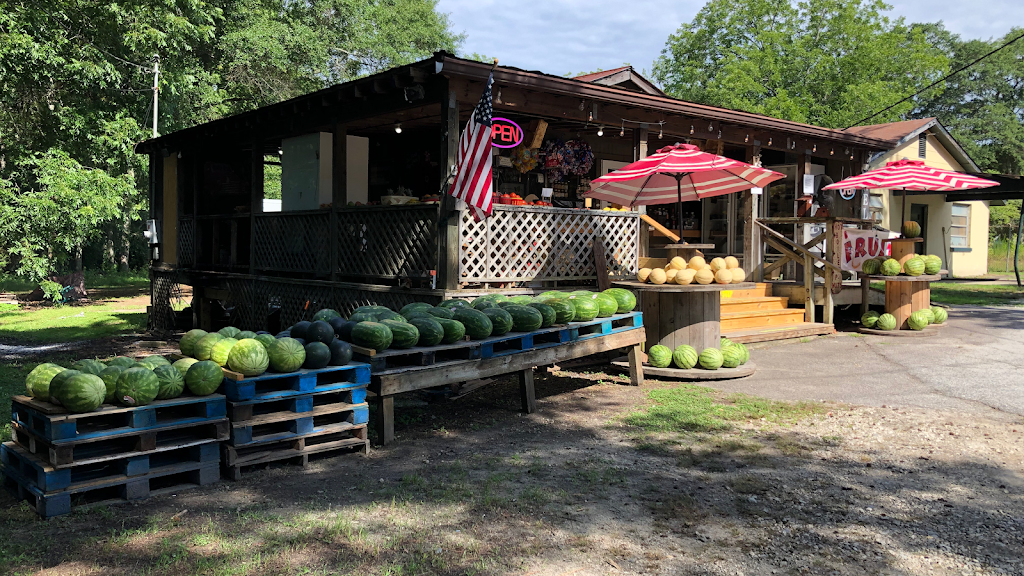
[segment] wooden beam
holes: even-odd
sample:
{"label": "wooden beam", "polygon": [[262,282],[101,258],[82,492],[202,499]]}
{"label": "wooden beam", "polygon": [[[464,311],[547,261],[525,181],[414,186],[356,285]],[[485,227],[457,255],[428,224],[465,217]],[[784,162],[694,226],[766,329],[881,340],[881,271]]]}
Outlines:
{"label": "wooden beam", "polygon": [[[462,216],[460,211],[456,209],[457,203],[455,198],[440,191],[443,195],[438,220],[438,247],[437,288],[445,290],[455,290],[459,287],[461,266],[459,228]],[[442,145],[440,182],[447,181],[456,162],[459,139],[459,112],[457,95],[454,90],[450,90],[444,102],[441,119],[443,133],[445,137]]]}
{"label": "wooden beam", "polygon": [[645,222],[673,242],[679,242],[680,237],[659,223],[653,218],[644,213],[640,215],[641,220]]}

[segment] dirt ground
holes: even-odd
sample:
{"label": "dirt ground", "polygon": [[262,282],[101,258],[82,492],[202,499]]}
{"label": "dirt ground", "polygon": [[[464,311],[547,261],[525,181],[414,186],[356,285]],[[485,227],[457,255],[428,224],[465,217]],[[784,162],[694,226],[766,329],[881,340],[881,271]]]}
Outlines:
{"label": "dirt ground", "polygon": [[798,422],[741,421],[725,428],[665,433],[646,432],[626,424],[623,417],[650,403],[649,392],[672,385],[649,380],[642,389],[621,385],[625,378],[603,374],[562,372],[537,378],[538,412],[527,416],[518,412],[518,385],[506,379],[454,402],[427,402],[425,397],[404,396],[397,405],[398,442],[392,447],[319,460],[304,469],[286,466],[248,472],[244,478],[133,504],[95,508],[45,522],[5,494],[0,497],[0,572],[52,574],[515,574],[538,576],[617,574],[728,575],[797,574],[886,574],[897,575],[1024,574],[1024,425],[1022,418],[820,403]]}

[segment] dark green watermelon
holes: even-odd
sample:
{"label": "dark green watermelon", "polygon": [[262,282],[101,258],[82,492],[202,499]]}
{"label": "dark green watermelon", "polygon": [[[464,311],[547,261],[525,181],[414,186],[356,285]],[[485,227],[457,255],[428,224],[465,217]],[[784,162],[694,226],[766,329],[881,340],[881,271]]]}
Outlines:
{"label": "dark green watermelon", "polygon": [[405,318],[401,315],[393,311],[389,310],[385,310],[378,313],[379,321],[388,320],[392,320],[400,322],[405,322]]}
{"label": "dark green watermelon", "polygon": [[541,327],[544,328],[551,326],[555,323],[556,315],[555,309],[548,305],[540,302],[533,302],[528,305],[540,312],[542,319]]}
{"label": "dark green watermelon", "polygon": [[513,318],[507,311],[499,307],[495,306],[496,307],[484,309],[483,313],[491,320],[492,326],[491,336],[500,336],[505,334],[512,330],[513,326]]}
{"label": "dark green watermelon", "polygon": [[404,321],[400,321],[389,319],[385,319],[380,322],[390,328],[393,336],[392,343],[390,347],[394,349],[405,349],[413,347],[418,343],[420,335],[418,330],[415,326]]}
{"label": "dark green watermelon", "polygon": [[454,316],[454,311],[449,308],[445,308],[435,307],[426,310],[426,312],[432,316],[439,318],[452,319]]}
{"label": "dark green watermelon", "polygon": [[335,366],[340,366],[347,365],[352,359],[353,355],[353,351],[350,344],[339,339],[334,339],[328,346],[331,353],[331,358],[328,365]]}
{"label": "dark green watermelon", "polygon": [[306,340],[310,342],[316,341],[327,344],[335,338],[335,333],[333,327],[325,321],[320,321],[318,320],[311,323],[306,332]]}
{"label": "dark green watermelon", "polygon": [[404,317],[408,318],[410,313],[415,311],[424,310],[434,307],[431,304],[423,302],[414,302],[403,306],[399,313]]}
{"label": "dark green watermelon", "polygon": [[312,323],[308,321],[300,321],[293,325],[290,329],[290,336],[294,338],[300,338],[307,339],[306,333],[308,329]]}
{"label": "dark green watermelon", "polygon": [[328,346],[321,342],[310,342],[304,346],[306,357],[303,367],[309,369],[318,369],[326,367],[331,359],[332,355]]}
{"label": "dark green watermelon", "polygon": [[351,338],[351,343],[360,346],[380,351],[388,349],[391,345],[393,340],[393,335],[391,330],[386,324],[375,322],[360,322],[352,329]]}
{"label": "dark green watermelon", "polygon": [[542,302],[554,310],[556,314],[555,324],[560,325],[567,324],[575,319],[575,308],[568,298],[550,298]]}
{"label": "dark green watermelon", "polygon": [[50,382],[49,389],[50,402],[57,405],[62,405],[61,398],[62,388],[69,379],[82,373],[81,371],[68,369],[70,370],[65,370],[55,375]]}
{"label": "dark green watermelon", "polygon": [[99,361],[92,359],[83,359],[77,361],[71,365],[71,369],[78,370],[84,373],[98,375],[107,367]]}
{"label": "dark green watermelon", "polygon": [[188,368],[185,377],[185,383],[191,393],[198,396],[203,396],[212,394],[218,390],[224,378],[223,369],[213,361],[207,360],[197,362]]}
{"label": "dark green watermelon", "polygon": [[454,319],[462,323],[465,328],[465,333],[475,340],[486,338],[492,335],[493,326],[489,317],[481,311],[468,307],[461,307],[455,310]]}
{"label": "dark green watermelon", "polygon": [[112,365],[119,366],[127,368],[132,367],[136,364],[134,359],[123,356],[118,356],[107,362],[108,366]]}
{"label": "dark green watermelon", "polygon": [[527,332],[539,329],[543,323],[543,316],[540,311],[530,306],[518,305],[513,305],[502,309],[511,316],[513,324],[512,330],[518,332]]}
{"label": "dark green watermelon", "polygon": [[126,406],[138,406],[147,405],[157,398],[160,390],[159,378],[152,370],[143,367],[127,368],[118,378],[115,391],[116,400]]}
{"label": "dark green watermelon", "polygon": [[443,328],[436,319],[428,314],[424,316],[419,316],[409,319],[409,323],[417,328],[419,335],[418,346],[434,346],[440,343],[443,339],[445,334]]}
{"label": "dark green watermelon", "polygon": [[340,330],[347,324],[347,320],[339,316],[339,317],[329,319],[327,321],[334,331],[337,336]]}
{"label": "dark green watermelon", "polygon": [[451,344],[462,340],[466,333],[465,326],[460,322],[454,319],[438,318],[435,320],[442,327],[444,334],[441,343],[446,344]]}
{"label": "dark green watermelon", "polygon": [[218,330],[217,333],[226,338],[231,338],[238,339],[238,334],[242,331],[238,328],[233,326],[228,326]]}
{"label": "dark green watermelon", "polygon": [[390,311],[390,309],[385,306],[373,305],[368,305],[364,306],[361,306],[355,309],[352,313],[360,313],[367,312],[375,314],[384,311]]}
{"label": "dark green watermelon", "polygon": [[359,323],[355,321],[349,320],[344,323],[336,332],[338,338],[347,342],[351,342],[351,335],[353,328]]}
{"label": "dark green watermelon", "polygon": [[380,319],[378,312],[366,311],[361,312],[356,312],[349,317],[350,321],[358,323],[363,322],[378,322]]}
{"label": "dark green watermelon", "polygon": [[325,308],[320,310],[315,313],[313,317],[313,321],[323,321],[328,322],[332,319],[336,318],[340,318],[341,316],[338,312],[334,310],[329,308]]}
{"label": "dark green watermelon", "polygon": [[440,308],[453,309],[461,307],[469,307],[470,305],[468,301],[460,299],[449,299],[441,302],[438,306]]}
{"label": "dark green watermelon", "polygon": [[490,299],[485,299],[482,297],[473,301],[472,308],[479,310],[484,310],[490,308],[494,308],[499,307],[497,303]]}

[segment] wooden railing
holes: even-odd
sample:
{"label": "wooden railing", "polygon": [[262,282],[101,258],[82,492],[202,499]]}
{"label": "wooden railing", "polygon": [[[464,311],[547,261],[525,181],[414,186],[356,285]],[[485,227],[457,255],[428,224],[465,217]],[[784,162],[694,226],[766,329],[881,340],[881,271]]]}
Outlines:
{"label": "wooden railing", "polygon": [[754,220],[761,233],[761,240],[782,254],[782,258],[768,265],[763,265],[755,274],[761,277],[767,277],[773,272],[791,262],[795,262],[803,266],[805,322],[815,322],[815,303],[814,299],[815,275],[824,279],[823,290],[824,295],[823,310],[823,322],[832,324],[834,319],[833,293],[836,286],[841,290],[842,284],[842,271],[839,266],[812,253],[809,248],[826,240],[826,253],[831,256],[836,248],[834,239],[830,239],[832,229],[837,223],[841,229],[842,222],[828,222],[825,231],[803,245],[789,239],[759,220]]}

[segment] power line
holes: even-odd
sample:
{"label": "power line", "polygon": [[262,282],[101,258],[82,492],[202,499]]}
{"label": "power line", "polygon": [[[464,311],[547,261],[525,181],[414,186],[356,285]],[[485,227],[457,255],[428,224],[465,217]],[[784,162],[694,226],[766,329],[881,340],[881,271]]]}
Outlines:
{"label": "power line", "polygon": [[917,96],[944,81],[989,57],[1024,37],[1024,33],[1015,38],[994,49],[968,64],[950,73],[922,89],[900,100],[895,103],[864,118],[843,129],[845,130],[857,126],[889,110],[900,104]]}

